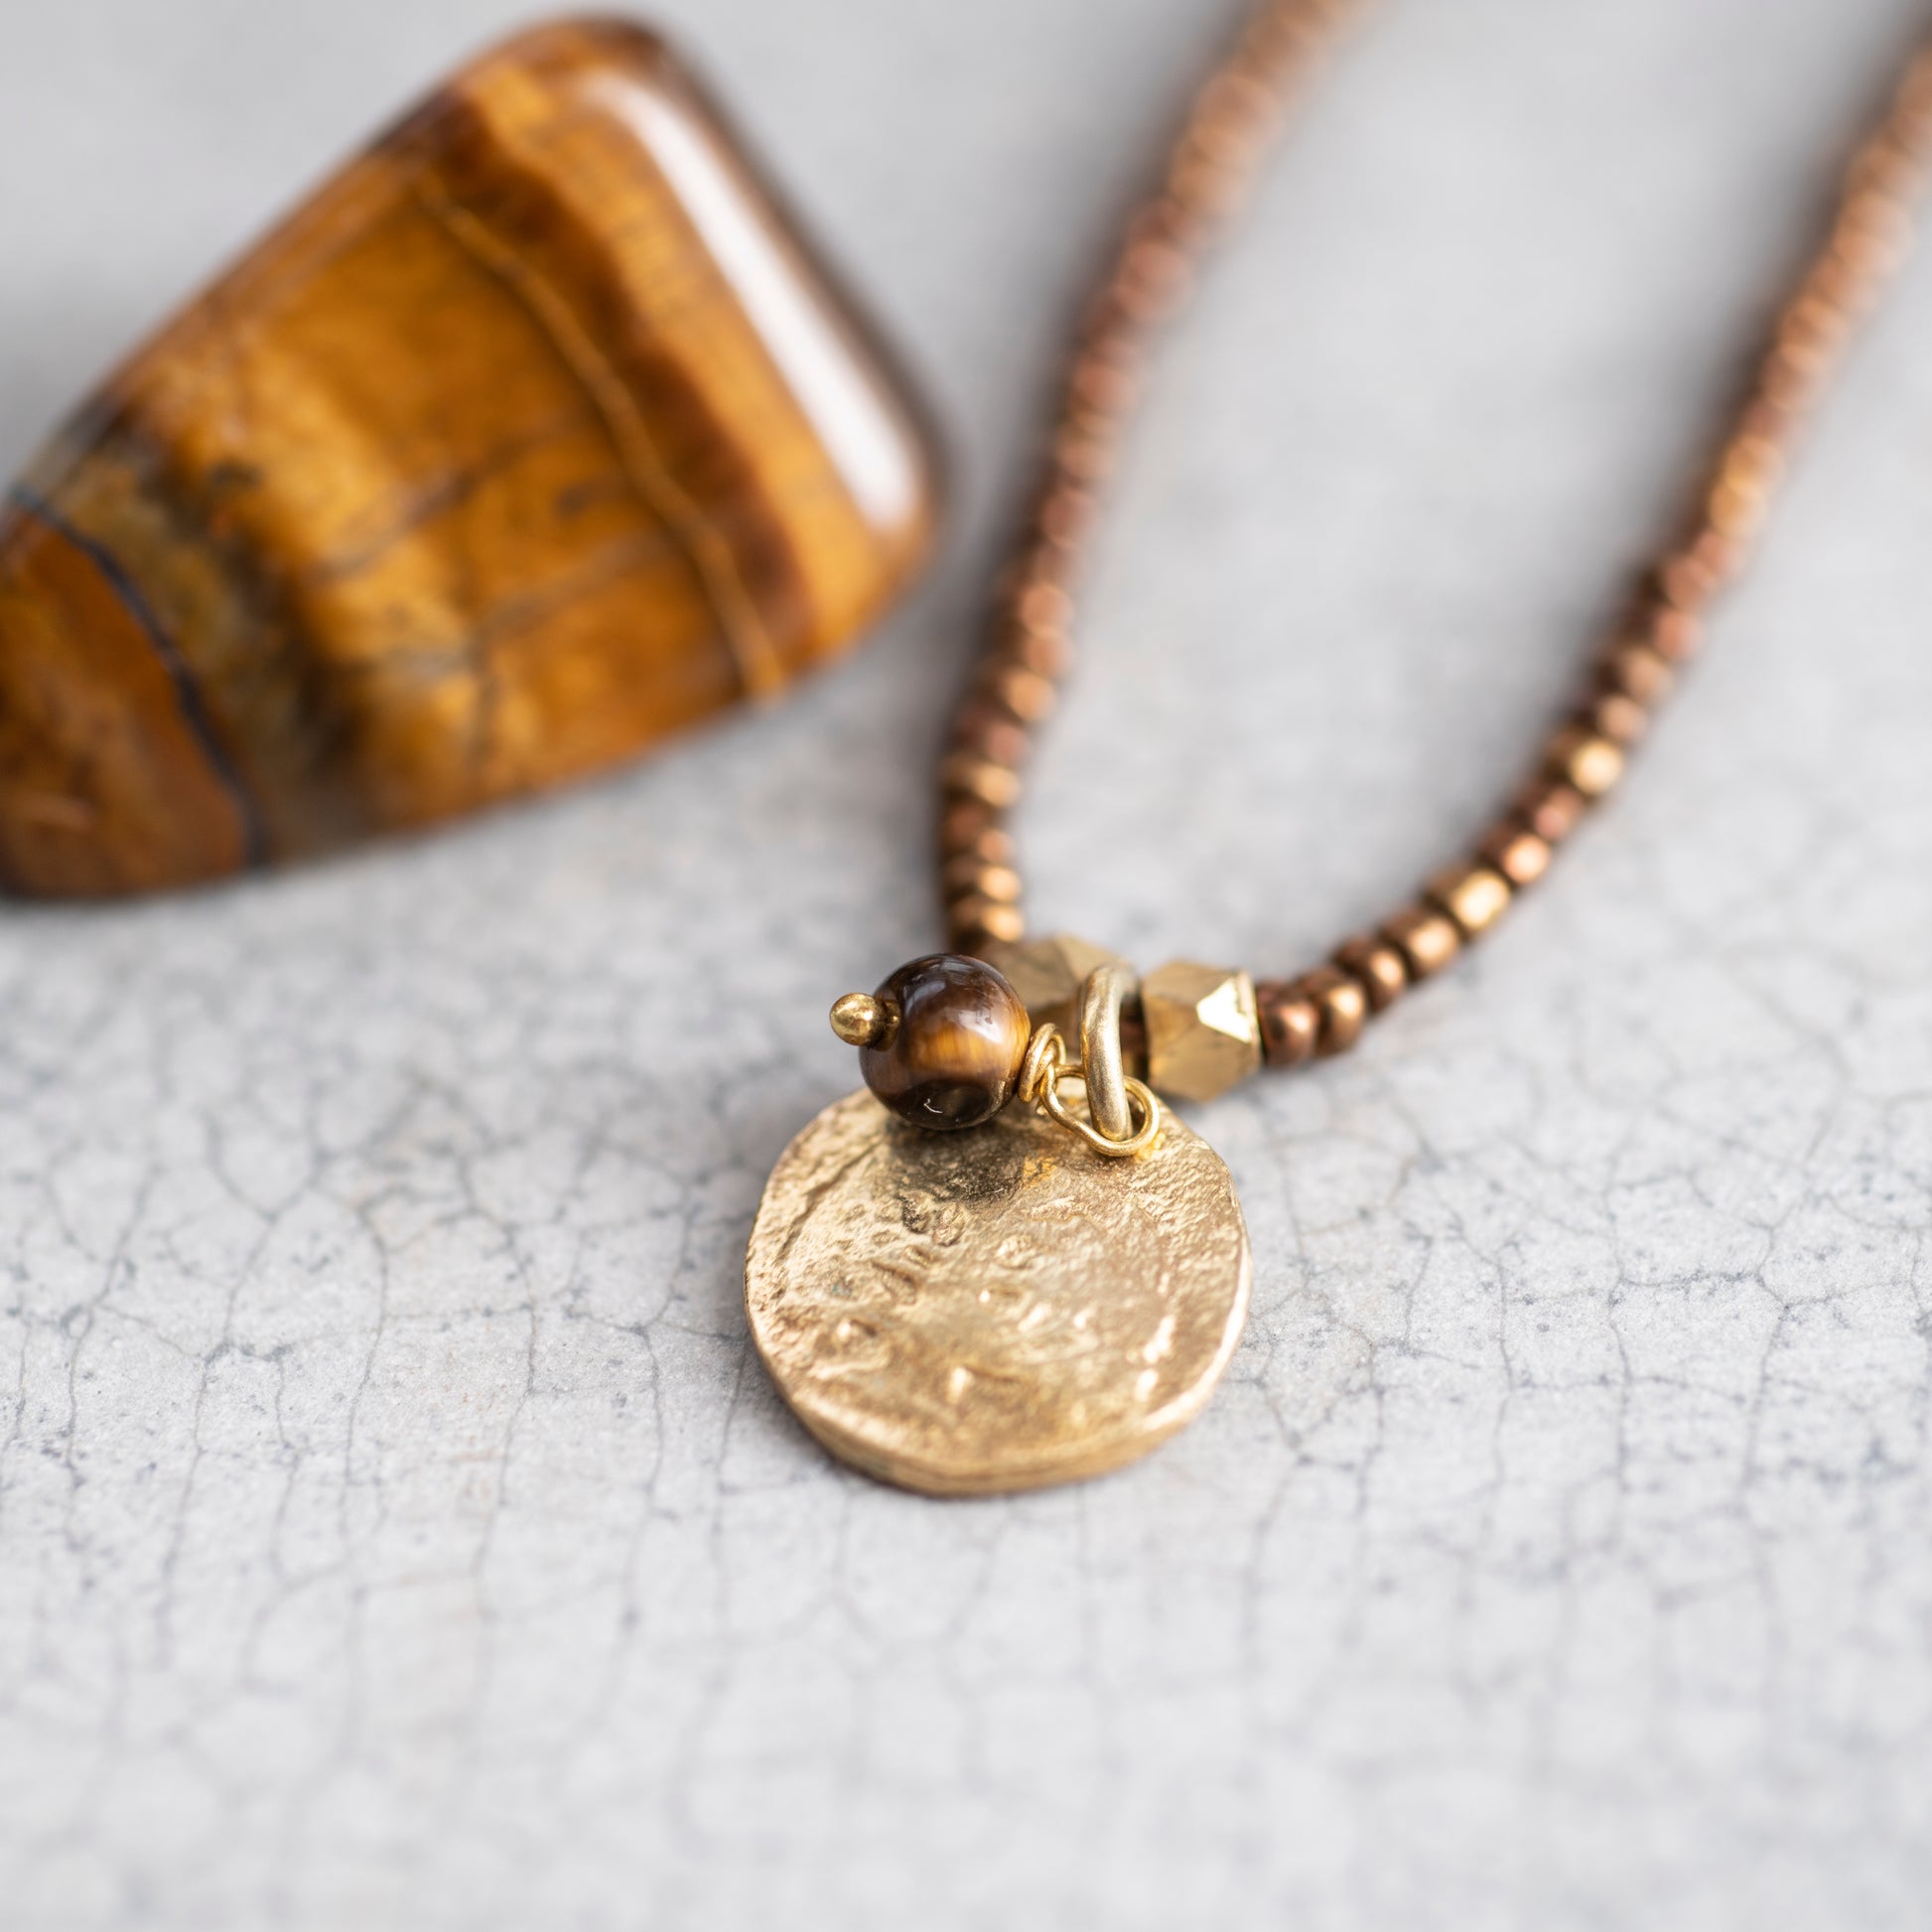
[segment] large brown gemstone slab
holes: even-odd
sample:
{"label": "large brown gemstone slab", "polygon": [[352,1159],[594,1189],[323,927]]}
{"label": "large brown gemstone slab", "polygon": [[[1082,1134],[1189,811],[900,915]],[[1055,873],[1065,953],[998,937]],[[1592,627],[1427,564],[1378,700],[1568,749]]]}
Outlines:
{"label": "large brown gemstone slab", "polygon": [[597,770],[748,695],[767,694],[851,640],[902,588],[928,548],[936,505],[930,445],[891,366],[692,84],[652,36],[615,22],[540,27],[472,65],[343,172],[125,365],[32,468],[0,513],[0,885],[37,894],[107,894],[180,885],[454,814]]}

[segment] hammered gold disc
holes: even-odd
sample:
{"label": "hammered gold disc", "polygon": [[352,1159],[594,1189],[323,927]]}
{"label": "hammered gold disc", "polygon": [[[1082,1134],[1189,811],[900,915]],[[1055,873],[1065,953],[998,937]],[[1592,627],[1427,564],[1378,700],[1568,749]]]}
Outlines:
{"label": "hammered gold disc", "polygon": [[958,1495],[1018,1490],[1104,1472],[1145,1453],[1198,1414],[1231,1356],[1246,1314],[1252,1266],[1245,1227],[1225,1166],[1200,1138],[1171,1116],[1158,1147],[1137,1159],[1107,1160],[1028,1108],[1014,1106],[983,1128],[942,1135],[904,1126],[862,1090],[824,1110],[788,1147],[767,1184],[748,1253],[747,1296],[752,1333],[772,1377],[805,1426],[834,1453],[876,1476],[923,1492]]}

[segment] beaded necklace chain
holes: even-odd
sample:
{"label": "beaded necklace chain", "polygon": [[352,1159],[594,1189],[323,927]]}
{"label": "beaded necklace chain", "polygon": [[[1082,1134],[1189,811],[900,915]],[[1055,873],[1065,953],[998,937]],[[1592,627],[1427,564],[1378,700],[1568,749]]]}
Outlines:
{"label": "beaded necklace chain", "polygon": [[[1710,607],[1747,562],[1799,432],[1862,320],[1909,250],[1913,209],[1932,165],[1932,47],[1913,60],[1884,116],[1851,161],[1830,229],[1776,319],[1737,415],[1717,447],[1682,534],[1653,563],[1589,670],[1582,700],[1543,744],[1512,803],[1456,863],[1370,932],[1350,939],[1311,972],[1255,985],[1262,1060],[1277,1067],[1346,1050],[1370,1020],[1487,931],[1548,867],[1555,850],[1622,776],[1628,756],[1700,643]],[[1047,953],[1014,954],[1027,933],[1010,823],[1031,748],[1069,668],[1074,600],[1124,427],[1141,389],[1151,339],[1185,299],[1201,256],[1237,208],[1281,121],[1362,0],[1266,0],[1194,99],[1157,188],[1132,214],[1112,265],[1079,328],[1035,499],[1003,582],[996,618],[953,725],[941,771],[940,874],[950,944],[1036,980],[1054,971]]]}
{"label": "beaded necklace chain", "polygon": [[1210,1100],[1265,1065],[1287,1067],[1346,1050],[1376,1015],[1487,932],[1623,773],[1628,755],[1699,643],[1710,606],[1747,561],[1798,432],[1863,316],[1908,250],[1913,207],[1932,169],[1932,46],[1913,59],[1883,119],[1854,156],[1828,235],[1783,308],[1680,537],[1655,560],[1591,667],[1583,701],[1557,726],[1503,816],[1397,912],[1306,973],[1258,983],[1239,969],[1176,960],[1141,976],[1103,948],[1067,935],[1029,938],[1011,820],[1034,740],[1068,672],[1075,593],[1155,336],[1185,298],[1204,250],[1229,221],[1285,112],[1362,0],[1263,0],[1195,97],[1153,193],[1137,207],[1077,333],[1039,483],[941,765],[940,878],[952,952],[921,958],[832,1008],[834,1032],[858,1048],[866,1089],[827,1109],[788,1148],[768,1183],[748,1256],[748,1311],[759,1350],[799,1419],[835,1453],[876,1475],[936,1494],[1011,1490],[1101,1472],[1141,1454],[1199,1413],[1232,1353],[1246,1315],[1252,1260],[1227,1170],[1163,1099]]}

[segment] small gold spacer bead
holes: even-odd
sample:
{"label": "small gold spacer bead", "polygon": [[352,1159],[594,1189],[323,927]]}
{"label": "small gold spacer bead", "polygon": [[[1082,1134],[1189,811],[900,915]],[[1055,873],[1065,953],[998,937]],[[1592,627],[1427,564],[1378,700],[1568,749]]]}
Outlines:
{"label": "small gold spacer bead", "polygon": [[833,1004],[830,1015],[831,1029],[841,1040],[856,1047],[877,1046],[887,1043],[894,1030],[897,1017],[891,1006],[873,995],[855,992],[843,996]]}

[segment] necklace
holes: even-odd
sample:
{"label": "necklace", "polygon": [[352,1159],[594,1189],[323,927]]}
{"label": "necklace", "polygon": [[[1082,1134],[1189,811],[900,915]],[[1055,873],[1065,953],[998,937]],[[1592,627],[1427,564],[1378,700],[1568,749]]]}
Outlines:
{"label": "necklace", "polygon": [[757,1218],[746,1269],[750,1328],[768,1370],[802,1422],[833,1452],[875,1475],[934,1494],[1003,1492],[1102,1472],[1145,1452],[1199,1413],[1234,1350],[1245,1316],[1252,1263],[1228,1171],[1161,1097],[1208,1101],[1250,1074],[1344,1052],[1372,1019],[1486,933],[1624,771],[1627,757],[1700,641],[1710,606],[1746,563],[1796,435],[1859,321],[1907,250],[1912,209],[1932,161],[1932,47],[1915,57],[1881,121],[1853,157],[1826,239],[1786,302],[1681,535],[1656,561],[1592,666],[1583,701],[1553,732],[1506,811],[1455,864],[1375,928],[1295,978],[1257,982],[1242,970],[1175,960],[1141,977],[1102,948],[1066,935],[1029,939],[1010,824],[1032,741],[1067,674],[1074,589],[1152,337],[1184,296],[1199,255],[1232,213],[1277,122],[1361,0],[1263,0],[1194,98],[1154,194],[1138,208],[1079,328],[1038,489],[940,767],[940,880],[952,951],[916,960],[831,1009],[835,1033],[858,1047],[866,1087],[823,1112],[780,1157]]}

